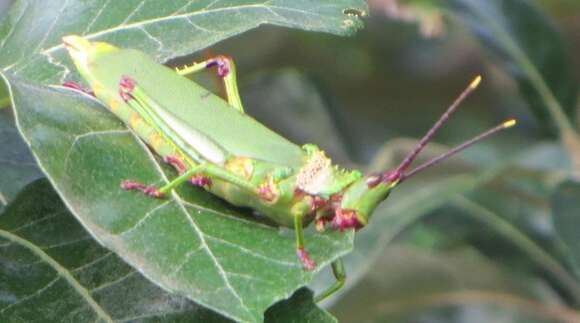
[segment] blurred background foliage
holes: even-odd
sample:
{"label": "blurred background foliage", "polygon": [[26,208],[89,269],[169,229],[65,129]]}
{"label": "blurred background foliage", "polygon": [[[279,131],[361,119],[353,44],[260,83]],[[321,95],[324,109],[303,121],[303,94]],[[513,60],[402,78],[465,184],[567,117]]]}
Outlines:
{"label": "blurred background foliage", "polygon": [[[195,55],[197,59],[218,54],[233,55],[237,65],[242,97],[249,114],[298,143],[315,142],[344,164],[380,171],[395,164],[475,75],[482,74],[484,82],[436,138],[437,143],[426,152],[427,158],[508,118],[517,118],[518,126],[466,151],[462,156],[406,182],[379,208],[369,227],[358,233],[355,250],[348,258],[349,280],[344,291],[324,304],[341,322],[580,322],[580,190],[575,180],[574,158],[580,153],[576,136],[580,63],[580,2],[575,0],[501,1],[450,1],[444,8],[436,1],[369,0],[370,16],[366,18],[366,28],[350,38],[266,26],[237,36]],[[520,55],[537,70],[545,88],[539,92]],[[3,144],[2,161],[19,159],[20,152]],[[216,80],[209,74],[198,80],[220,92]],[[317,289],[331,281],[325,271],[311,287]],[[549,105],[561,106],[565,125],[558,121]],[[506,36],[520,46],[519,57],[505,44]],[[41,175],[32,171],[26,171],[25,183]],[[169,63],[176,66],[191,60],[189,56]],[[2,118],[9,119],[9,111],[3,110]],[[17,192],[2,188],[11,195]]]}

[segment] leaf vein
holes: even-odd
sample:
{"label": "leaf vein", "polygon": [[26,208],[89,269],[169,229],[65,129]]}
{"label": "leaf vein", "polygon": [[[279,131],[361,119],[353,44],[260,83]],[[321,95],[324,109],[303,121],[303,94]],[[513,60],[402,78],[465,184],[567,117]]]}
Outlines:
{"label": "leaf vein", "polygon": [[21,11],[21,13],[16,20],[9,31],[0,44],[0,49],[3,48],[9,39],[11,37],[28,10],[28,8],[30,4],[31,3],[27,1],[25,2],[25,6]]}
{"label": "leaf vein", "polygon": [[84,36],[87,32],[89,32],[92,27],[104,11],[107,6],[111,3],[111,0],[106,0],[106,1],[100,9],[89,23],[85,29],[85,30],[80,34]]}
{"label": "leaf vein", "polygon": [[189,261],[193,255],[204,249],[204,246],[200,244],[197,248],[194,249],[189,251],[185,254],[184,258],[176,267],[169,276],[173,276],[180,272],[183,268]]}
{"label": "leaf vein", "polygon": [[246,225],[257,226],[261,227],[265,229],[272,230],[275,228],[262,223],[261,223],[257,221],[250,221],[238,216],[229,216],[215,210],[203,207],[199,205],[183,200],[183,203],[187,206],[206,212],[215,214],[223,218],[230,219],[246,224]]}
{"label": "leaf vein", "polygon": [[142,31],[146,37],[150,39],[157,44],[157,51],[162,51],[164,46],[162,42],[156,37],[143,27],[139,27],[138,29]]}
{"label": "leaf vein", "polygon": [[38,49],[42,47],[48,38],[51,34],[58,21],[62,16],[62,15],[67,7],[69,2],[69,0],[64,0],[62,6],[54,19],[52,23],[46,31],[46,32],[43,38],[39,41],[37,48],[32,52],[37,52]]}
{"label": "leaf vein", "polygon": [[35,225],[43,221],[54,218],[55,217],[66,213],[61,211],[59,212],[50,213],[44,216],[34,220],[26,223],[22,225],[7,231],[11,232],[12,233],[16,233],[21,230]]}
{"label": "leaf vein", "polygon": [[137,271],[133,270],[128,273],[124,275],[121,277],[109,282],[103,283],[103,284],[93,288],[90,291],[91,294],[93,294],[107,288],[109,288],[117,284],[122,282],[137,273]]}
{"label": "leaf vein", "polygon": [[261,279],[257,277],[241,273],[234,272],[230,271],[225,271],[231,276],[235,276],[239,277],[243,279],[265,283],[268,285],[272,286],[276,286],[277,285],[273,282],[269,280]]}
{"label": "leaf vein", "polygon": [[147,0],[144,0],[138,4],[127,16],[120,24],[120,26],[126,25],[130,20],[144,5],[146,1]]}
{"label": "leaf vein", "polygon": [[222,33],[224,32],[216,30],[211,30],[201,26],[191,20],[190,17],[187,17],[186,21],[192,26],[196,29],[202,31],[209,33],[223,34]]}
{"label": "leaf vein", "polygon": [[70,270],[72,272],[78,272],[83,270],[101,261],[114,254],[114,253],[109,251],[106,253],[96,258],[91,261],[80,266]]}
{"label": "leaf vein", "polygon": [[189,0],[187,3],[175,11],[171,14],[168,16],[172,16],[180,14],[182,12],[188,8],[195,0]]}
{"label": "leaf vein", "polygon": [[236,289],[232,286],[224,269],[217,259],[213,252],[207,243],[205,239],[205,235],[198,226],[193,219],[193,218],[189,213],[182,202],[181,198],[176,194],[178,193],[173,192],[176,199],[180,202],[179,204],[183,211],[190,224],[194,229],[197,233],[200,238],[202,245],[206,250],[210,258],[216,267],[220,275],[224,281],[225,286],[230,290],[232,294],[239,302],[241,306],[245,309],[247,313],[251,315],[251,311],[250,310],[245,303],[238,293]]}
{"label": "leaf vein", "polygon": [[[99,37],[105,35],[119,31],[136,28],[140,28],[143,26],[160,22],[164,22],[181,19],[186,19],[189,17],[194,17],[199,15],[216,13],[221,12],[236,11],[267,8],[265,4],[269,2],[267,1],[263,3],[250,4],[219,8],[185,13],[176,15],[153,18],[132,23],[124,22],[117,26],[99,31],[85,36],[88,39],[94,39]],[[297,9],[274,6],[269,7],[279,10],[291,11],[312,16],[325,17],[324,15],[319,14]],[[43,50],[44,53],[49,53],[57,50],[63,48],[62,43]]]}
{"label": "leaf vein", "polygon": [[172,202],[171,200],[167,200],[162,203],[156,206],[150,210],[146,213],[145,213],[143,217],[133,225],[126,230],[119,232],[118,235],[123,235],[127,234],[131,232],[140,226],[148,220],[150,216],[151,216],[158,211],[168,205]]}
{"label": "leaf vein", "polygon": [[70,155],[75,147],[81,139],[88,137],[99,135],[118,134],[124,134],[131,133],[129,129],[126,129],[122,130],[109,130],[95,131],[91,131],[78,135],[76,135],[71,143],[70,147],[67,152],[64,159],[64,167],[66,170],[70,157]]}
{"label": "leaf vein", "polygon": [[289,262],[280,260],[263,255],[234,243],[204,233],[208,238],[222,244],[226,244],[227,245],[240,250],[245,253],[266,261],[278,264],[289,267],[299,267],[298,263],[293,262]]}
{"label": "leaf vein", "polygon": [[44,286],[33,293],[25,296],[20,299],[17,301],[5,307],[1,310],[0,309],[0,313],[4,313],[7,310],[35,297],[40,295],[55,284],[60,278],[61,277],[57,276],[56,277]]}
{"label": "leaf vein", "polygon": [[67,241],[50,245],[43,246],[39,247],[44,250],[62,247],[65,246],[89,240],[93,240],[91,236],[85,236],[85,237],[77,239]]}

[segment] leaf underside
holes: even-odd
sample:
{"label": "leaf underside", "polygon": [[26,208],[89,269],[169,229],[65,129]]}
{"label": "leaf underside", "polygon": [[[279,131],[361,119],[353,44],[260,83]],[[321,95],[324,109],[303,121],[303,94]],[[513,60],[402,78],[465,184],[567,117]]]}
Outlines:
{"label": "leaf underside", "polygon": [[271,0],[264,1],[250,0],[207,0],[193,1],[189,0],[159,1],[132,0],[122,1],[103,0],[87,1],[71,0],[44,2],[29,0],[17,0],[0,26],[0,67],[20,77],[49,84],[60,83],[73,72],[72,63],[68,58],[61,42],[62,35],[77,34],[94,41],[106,41],[121,47],[138,49],[151,55],[159,62],[186,55],[248,30],[266,24],[345,35],[351,34],[363,26],[360,17],[351,12],[367,15],[366,3],[362,0],[325,0],[321,1]]}

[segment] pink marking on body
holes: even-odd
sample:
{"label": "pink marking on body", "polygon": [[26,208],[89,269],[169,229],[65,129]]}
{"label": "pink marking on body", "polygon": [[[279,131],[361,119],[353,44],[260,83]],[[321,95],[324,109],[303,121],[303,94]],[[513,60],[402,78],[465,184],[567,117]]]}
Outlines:
{"label": "pink marking on body", "polygon": [[327,200],[324,199],[318,196],[312,196],[311,205],[311,211],[315,211],[324,207],[327,205]]}
{"label": "pink marking on body", "polygon": [[318,196],[309,194],[303,190],[297,187],[294,191],[294,197],[297,199],[308,198],[308,201],[310,205],[310,209],[311,211],[315,211],[324,207],[327,205],[328,201]]}
{"label": "pink marking on body", "polygon": [[119,83],[119,94],[121,97],[125,102],[129,101],[132,97],[131,93],[132,93],[135,87],[136,83],[131,77],[124,75],[123,75]]}
{"label": "pink marking on body", "polygon": [[229,74],[230,70],[229,58],[225,56],[215,56],[217,57],[211,59],[207,61],[206,68],[210,68],[216,66],[217,66],[217,72],[218,76],[223,78]]}
{"label": "pink marking on body", "polygon": [[302,247],[297,249],[297,255],[303,266],[307,271],[312,271],[316,268],[316,264],[309,256],[306,250]]}
{"label": "pink marking on body", "polygon": [[196,186],[201,187],[205,187],[209,189],[210,188],[212,184],[212,180],[209,177],[201,175],[194,175],[190,180],[191,183]]}
{"label": "pink marking on body", "polygon": [[178,172],[179,174],[183,174],[187,169],[185,165],[176,157],[172,156],[167,156],[163,158],[163,160],[164,162],[169,164],[175,168]]}
{"label": "pink marking on body", "polygon": [[258,196],[262,199],[269,202],[273,201],[278,197],[272,189],[269,183],[265,183],[265,184],[259,186],[258,189]]}
{"label": "pink marking on body", "polygon": [[156,198],[161,198],[165,195],[158,190],[158,189],[153,186],[148,186],[142,183],[136,181],[128,180],[123,180],[120,185],[123,190],[138,190],[144,193],[145,195]]}
{"label": "pink marking on body", "polygon": [[64,87],[78,91],[79,91],[92,96],[93,96],[94,98],[95,94],[94,92],[83,87],[79,84],[75,82],[65,82],[61,85]]}
{"label": "pink marking on body", "polygon": [[358,229],[362,228],[362,226],[358,219],[356,215],[356,211],[351,209],[347,209],[337,208],[335,212],[335,215],[331,223],[333,229],[337,230],[344,231],[351,228]]}

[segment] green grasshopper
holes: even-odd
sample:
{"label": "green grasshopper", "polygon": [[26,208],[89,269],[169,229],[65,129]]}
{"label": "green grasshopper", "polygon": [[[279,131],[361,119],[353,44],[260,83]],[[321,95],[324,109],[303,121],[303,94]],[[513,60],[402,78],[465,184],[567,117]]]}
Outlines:
{"label": "green grasshopper", "polygon": [[[157,154],[178,171],[179,176],[160,188],[128,180],[122,182],[121,187],[126,190],[139,190],[151,197],[161,198],[185,181],[201,187],[234,205],[252,208],[282,226],[294,228],[295,232],[297,256],[305,270],[314,270],[317,266],[310,258],[305,248],[303,228],[314,221],[319,232],[328,226],[335,230],[359,229],[367,225],[374,210],[390,193],[394,187],[418,172],[447,158],[502,129],[515,125],[515,120],[509,120],[452,149],[448,152],[408,171],[411,164],[435,133],[464,100],[478,85],[481,79],[477,77],[455,101],[395,170],[365,176],[358,170],[346,170],[334,165],[321,149],[311,144],[298,146],[272,131],[245,113],[237,88],[235,66],[230,58],[219,56],[175,71],[159,64],[142,52],[130,49],[121,49],[107,43],[90,41],[78,36],[63,37],[64,44],[81,75],[90,86],[93,95],[101,101],[145,142]],[[223,79],[227,96],[227,102],[184,76],[217,66],[217,75]],[[342,287],[346,278],[342,262],[338,260],[331,264],[336,282],[318,296],[317,301],[325,298]],[[83,89],[78,85],[67,84],[70,88]]]}

